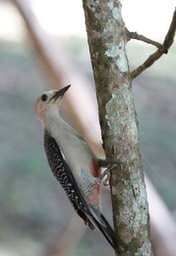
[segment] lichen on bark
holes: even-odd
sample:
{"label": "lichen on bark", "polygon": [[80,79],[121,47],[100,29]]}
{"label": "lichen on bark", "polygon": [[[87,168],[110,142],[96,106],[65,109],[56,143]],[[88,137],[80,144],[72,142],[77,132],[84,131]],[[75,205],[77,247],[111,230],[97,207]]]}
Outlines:
{"label": "lichen on bark", "polygon": [[139,145],[138,128],[134,103],[127,57],[125,47],[127,39],[126,30],[121,14],[121,5],[119,1],[89,0],[83,0],[89,48],[94,75],[99,109],[100,122],[106,158],[112,162],[119,161],[122,163],[113,170],[110,180],[113,212],[114,225],[119,245],[119,255],[153,255],[151,247],[149,231],[149,225],[148,206],[140,154]]}

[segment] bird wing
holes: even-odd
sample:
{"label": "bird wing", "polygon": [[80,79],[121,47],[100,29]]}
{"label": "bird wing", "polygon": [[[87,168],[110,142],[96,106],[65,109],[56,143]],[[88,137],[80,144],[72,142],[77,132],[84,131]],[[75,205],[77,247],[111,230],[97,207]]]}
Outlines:
{"label": "bird wing", "polygon": [[65,191],[71,203],[80,217],[84,220],[85,224],[88,224],[91,229],[94,229],[94,225],[99,229],[113,248],[117,251],[117,245],[115,237],[115,233],[103,215],[94,208],[88,205],[82,194],[68,165],[64,159],[58,144],[56,143],[55,139],[51,137],[47,131],[45,131],[44,136],[44,145],[49,165],[53,173],[56,178],[60,183]]}

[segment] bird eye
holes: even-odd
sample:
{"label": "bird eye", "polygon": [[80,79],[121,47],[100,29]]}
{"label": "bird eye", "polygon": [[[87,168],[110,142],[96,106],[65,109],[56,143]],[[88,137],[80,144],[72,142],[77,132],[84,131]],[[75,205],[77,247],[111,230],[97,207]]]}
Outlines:
{"label": "bird eye", "polygon": [[41,100],[44,102],[47,101],[48,97],[46,94],[44,94],[41,96]]}

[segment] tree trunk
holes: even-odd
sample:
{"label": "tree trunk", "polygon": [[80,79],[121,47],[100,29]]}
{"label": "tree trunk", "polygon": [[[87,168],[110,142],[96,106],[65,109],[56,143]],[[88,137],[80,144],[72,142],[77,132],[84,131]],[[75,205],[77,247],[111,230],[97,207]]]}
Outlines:
{"label": "tree trunk", "polygon": [[110,183],[112,200],[114,225],[119,247],[119,255],[141,255],[153,255],[150,241],[148,205],[140,154],[139,145],[138,128],[131,85],[131,81],[125,47],[127,40],[125,26],[121,14],[121,3],[117,0],[110,1],[106,0],[95,1],[87,0],[83,0],[83,4],[85,15],[88,40],[95,82],[99,108],[100,121],[102,132],[103,143],[107,159],[111,162],[115,162],[120,161],[122,164],[116,167],[112,172]]}

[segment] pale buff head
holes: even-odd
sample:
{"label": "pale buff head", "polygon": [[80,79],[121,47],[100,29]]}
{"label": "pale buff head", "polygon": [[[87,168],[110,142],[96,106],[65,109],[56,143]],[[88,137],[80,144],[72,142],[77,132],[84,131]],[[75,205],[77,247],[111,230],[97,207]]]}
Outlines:
{"label": "pale buff head", "polygon": [[64,96],[65,92],[69,89],[70,85],[67,86],[59,90],[50,90],[45,92],[40,96],[37,99],[35,103],[35,112],[40,121],[44,124],[45,119],[48,114],[53,113],[56,111],[58,112],[58,110],[61,104],[63,96]]}

